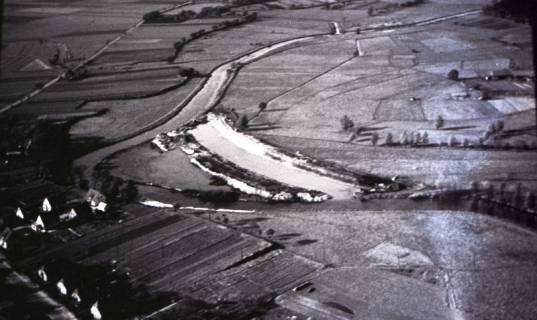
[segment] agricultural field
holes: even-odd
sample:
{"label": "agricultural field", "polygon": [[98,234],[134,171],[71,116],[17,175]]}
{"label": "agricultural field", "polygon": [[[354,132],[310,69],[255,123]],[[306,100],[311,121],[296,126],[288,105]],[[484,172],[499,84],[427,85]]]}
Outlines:
{"label": "agricultural field", "polygon": [[[259,230],[265,235],[269,229],[267,238],[284,245],[297,254],[333,266],[314,276],[302,290],[289,291],[276,299],[280,304],[295,311],[308,314],[320,319],[334,319],[340,316],[351,319],[367,318],[452,319],[455,313],[458,317],[477,319],[500,319],[516,309],[516,318],[530,320],[535,310],[534,297],[522,292],[532,292],[536,279],[528,265],[535,265],[534,244],[537,239],[533,233],[494,220],[488,217],[465,212],[443,211],[366,211],[327,209],[313,209],[306,215],[300,210],[275,210],[271,212],[255,214],[228,214],[229,224],[245,230]],[[527,255],[518,252],[534,252]]]}
{"label": "agricultural field", "polygon": [[0,255],[2,280],[16,295],[0,295],[0,318],[37,318],[23,306],[42,303],[50,318],[83,319],[358,319],[533,319],[536,311],[537,150],[534,59],[531,26],[521,17],[495,13],[490,0],[286,0],[174,1],[170,0],[41,2],[23,0],[5,2],[0,81],[0,178]]}

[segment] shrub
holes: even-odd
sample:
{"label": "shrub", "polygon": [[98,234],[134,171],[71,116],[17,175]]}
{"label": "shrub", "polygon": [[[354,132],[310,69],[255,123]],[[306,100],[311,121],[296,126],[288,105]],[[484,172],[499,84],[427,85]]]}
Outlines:
{"label": "shrub", "polygon": [[245,114],[241,114],[236,123],[237,128],[240,130],[244,130],[248,128],[249,121],[246,115]]}
{"label": "shrub", "polygon": [[453,69],[448,72],[447,78],[450,80],[456,81],[459,80],[459,74],[458,70],[454,69]]}
{"label": "shrub", "polygon": [[341,119],[340,121],[342,126],[343,131],[347,131],[351,130],[354,126],[354,122],[346,115],[344,115]]}
{"label": "shrub", "polygon": [[193,68],[183,68],[185,69],[181,69],[179,73],[181,77],[194,77],[198,75],[199,75],[198,71],[197,71]]}
{"label": "shrub", "polygon": [[68,80],[74,81],[83,79],[87,77],[88,77],[88,72],[86,68],[84,67],[82,67],[75,70],[73,69],[68,70],[65,77]]}
{"label": "shrub", "polygon": [[162,16],[161,12],[157,10],[156,10],[149,12],[145,14],[144,14],[143,18],[146,22],[147,21],[153,20]]}

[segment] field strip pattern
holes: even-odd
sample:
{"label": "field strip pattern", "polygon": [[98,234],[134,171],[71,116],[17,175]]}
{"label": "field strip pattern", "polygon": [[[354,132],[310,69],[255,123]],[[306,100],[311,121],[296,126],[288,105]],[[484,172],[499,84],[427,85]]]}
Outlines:
{"label": "field strip pattern", "polygon": [[239,295],[246,299],[253,292],[259,296],[272,292],[280,293],[290,289],[304,278],[322,267],[322,265],[283,250],[274,250],[272,243],[202,219],[168,210],[161,210],[135,207],[130,210],[143,210],[143,215],[120,224],[108,226],[86,235],[63,246],[28,259],[24,264],[30,274],[49,261],[59,258],[68,258],[85,265],[100,265],[116,261],[116,266],[121,270],[129,270],[133,281],[140,281],[148,284],[151,291],[159,292],[172,291],[205,299],[228,294],[232,296]]}
{"label": "field strip pattern", "polygon": [[[119,41],[125,36],[131,33],[143,24],[146,21],[142,18],[124,32],[113,39],[109,41],[102,47],[90,56],[82,61],[71,70],[77,70],[83,67],[93,61],[98,57],[110,47]],[[0,114],[4,113],[21,104],[27,101],[58,82],[62,79],[67,75],[67,70],[61,74],[47,82],[41,87],[25,95],[21,98],[15,101],[0,109]],[[183,3],[174,5],[171,7],[162,10],[159,12],[163,13],[191,4],[191,1]]]}

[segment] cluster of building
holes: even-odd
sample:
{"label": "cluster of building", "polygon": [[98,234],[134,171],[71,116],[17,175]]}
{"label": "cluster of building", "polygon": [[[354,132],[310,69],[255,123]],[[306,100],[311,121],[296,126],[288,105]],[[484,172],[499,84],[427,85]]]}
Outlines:
{"label": "cluster of building", "polygon": [[[54,226],[63,223],[76,219],[79,215],[73,206],[67,210],[58,209],[53,211],[52,204],[48,198],[44,198],[40,207],[36,219],[31,219],[26,216],[20,206],[14,211],[15,220],[7,218],[8,222],[4,227],[0,235],[0,248],[7,250],[8,248],[9,240],[14,233],[15,232],[29,229],[38,233],[45,233],[52,230],[48,225]],[[86,204],[80,207],[88,206],[92,214],[102,213],[106,212],[107,207],[106,198],[96,190],[90,189],[87,194],[86,199]]]}

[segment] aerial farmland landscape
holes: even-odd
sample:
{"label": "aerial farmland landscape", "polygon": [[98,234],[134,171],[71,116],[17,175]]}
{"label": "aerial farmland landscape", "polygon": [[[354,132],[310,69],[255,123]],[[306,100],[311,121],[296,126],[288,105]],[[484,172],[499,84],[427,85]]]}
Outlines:
{"label": "aerial farmland landscape", "polygon": [[537,315],[537,128],[535,75],[537,31],[537,4],[529,0],[75,0],[7,0],[2,3],[0,85],[0,320],[37,319],[357,320],[535,320]]}

